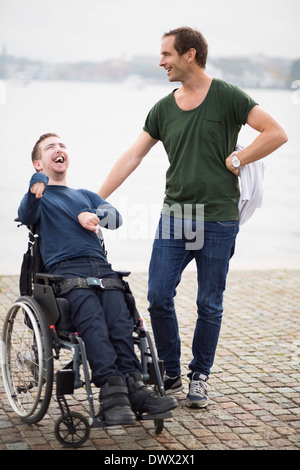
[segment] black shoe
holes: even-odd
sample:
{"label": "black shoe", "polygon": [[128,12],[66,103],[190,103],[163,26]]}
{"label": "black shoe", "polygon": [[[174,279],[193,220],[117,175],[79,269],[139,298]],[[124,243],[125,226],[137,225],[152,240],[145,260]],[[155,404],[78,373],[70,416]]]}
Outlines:
{"label": "black shoe", "polygon": [[98,417],[106,422],[107,425],[134,424],[136,420],[135,414],[131,411],[130,403],[128,397],[128,390],[122,377],[118,376],[111,376],[101,389],[99,399],[100,397],[100,411]]}
{"label": "black shoe", "polygon": [[141,373],[135,372],[130,374],[127,380],[129,398],[133,412],[140,413],[157,414],[164,413],[173,409],[177,407],[178,404],[174,397],[161,396],[151,389],[147,388],[144,384]]}
{"label": "black shoe", "polygon": [[183,386],[181,376],[171,377],[165,375],[163,380],[165,392],[166,395],[179,392],[179,391],[183,390],[184,387]]}

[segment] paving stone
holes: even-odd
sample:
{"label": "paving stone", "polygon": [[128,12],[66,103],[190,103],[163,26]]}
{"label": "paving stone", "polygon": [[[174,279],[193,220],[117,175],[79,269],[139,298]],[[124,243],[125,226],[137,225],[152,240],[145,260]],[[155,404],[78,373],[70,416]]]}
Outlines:
{"label": "paving stone", "polygon": [[[182,343],[182,367],[185,390],[176,395],[180,406],[173,411],[171,419],[165,420],[162,434],[156,434],[153,421],[138,422],[135,426],[119,426],[103,429],[92,429],[90,439],[83,445],[82,450],[105,450],[109,452],[147,450],[183,451],[212,450],[300,450],[300,442],[300,271],[281,270],[259,271],[233,271],[229,273],[224,301],[224,316],[215,362],[209,382],[210,403],[206,409],[190,409],[185,406],[185,399],[188,388],[188,365],[191,359],[191,346],[194,325],[197,317],[195,299],[197,286],[195,272],[186,271],[177,290],[176,303]],[[1,378],[0,383],[0,450],[67,450],[55,439],[54,426],[60,413],[56,400],[52,400],[47,413],[41,422],[35,425],[27,425],[14,413],[8,402]],[[144,318],[147,328],[151,333],[151,327],[147,310],[147,273],[133,273],[129,279],[139,311]],[[18,296],[18,276],[0,276],[0,319],[2,325],[6,312]],[[73,410],[88,416],[89,411],[84,390],[77,390],[70,401]]]}

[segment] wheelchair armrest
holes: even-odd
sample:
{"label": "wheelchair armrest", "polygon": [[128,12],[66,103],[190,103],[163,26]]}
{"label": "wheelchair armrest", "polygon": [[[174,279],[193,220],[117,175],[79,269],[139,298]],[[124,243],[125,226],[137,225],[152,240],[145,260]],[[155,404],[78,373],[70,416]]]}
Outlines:
{"label": "wheelchair armrest", "polygon": [[59,275],[43,273],[36,273],[36,278],[44,281],[45,285],[50,285],[51,282],[58,282],[63,280],[64,279],[63,276]]}
{"label": "wheelchair armrest", "polygon": [[116,272],[121,278],[129,276],[131,273],[130,271],[116,271]]}

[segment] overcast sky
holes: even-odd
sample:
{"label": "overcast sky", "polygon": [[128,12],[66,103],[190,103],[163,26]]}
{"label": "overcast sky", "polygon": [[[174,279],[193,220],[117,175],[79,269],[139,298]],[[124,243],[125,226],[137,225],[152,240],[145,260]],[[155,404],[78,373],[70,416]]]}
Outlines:
{"label": "overcast sky", "polygon": [[123,57],[128,58],[140,54],[159,56],[161,37],[164,32],[178,26],[187,25],[198,29],[205,35],[209,45],[209,56],[250,55],[261,54],[277,57],[300,58],[300,29],[299,25],[300,1],[296,0],[110,0],[0,0],[0,52],[5,45],[7,54],[54,62],[98,61]]}

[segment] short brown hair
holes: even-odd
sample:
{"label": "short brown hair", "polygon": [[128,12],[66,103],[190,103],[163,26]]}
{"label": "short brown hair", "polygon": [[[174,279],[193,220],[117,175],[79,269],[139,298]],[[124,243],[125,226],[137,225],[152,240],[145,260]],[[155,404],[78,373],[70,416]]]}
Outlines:
{"label": "short brown hair", "polygon": [[49,137],[60,137],[55,133],[46,133],[42,135],[35,144],[32,151],[31,155],[32,161],[33,163],[35,160],[39,160],[41,158],[39,150],[39,144],[44,140]]}
{"label": "short brown hair", "polygon": [[163,35],[163,38],[170,36],[175,36],[174,46],[176,50],[180,56],[186,53],[189,49],[193,48],[196,50],[196,54],[195,58],[197,63],[200,67],[205,68],[207,59],[208,49],[208,45],[205,38],[200,32],[189,27],[181,27],[176,29],[175,29],[168,32]]}

